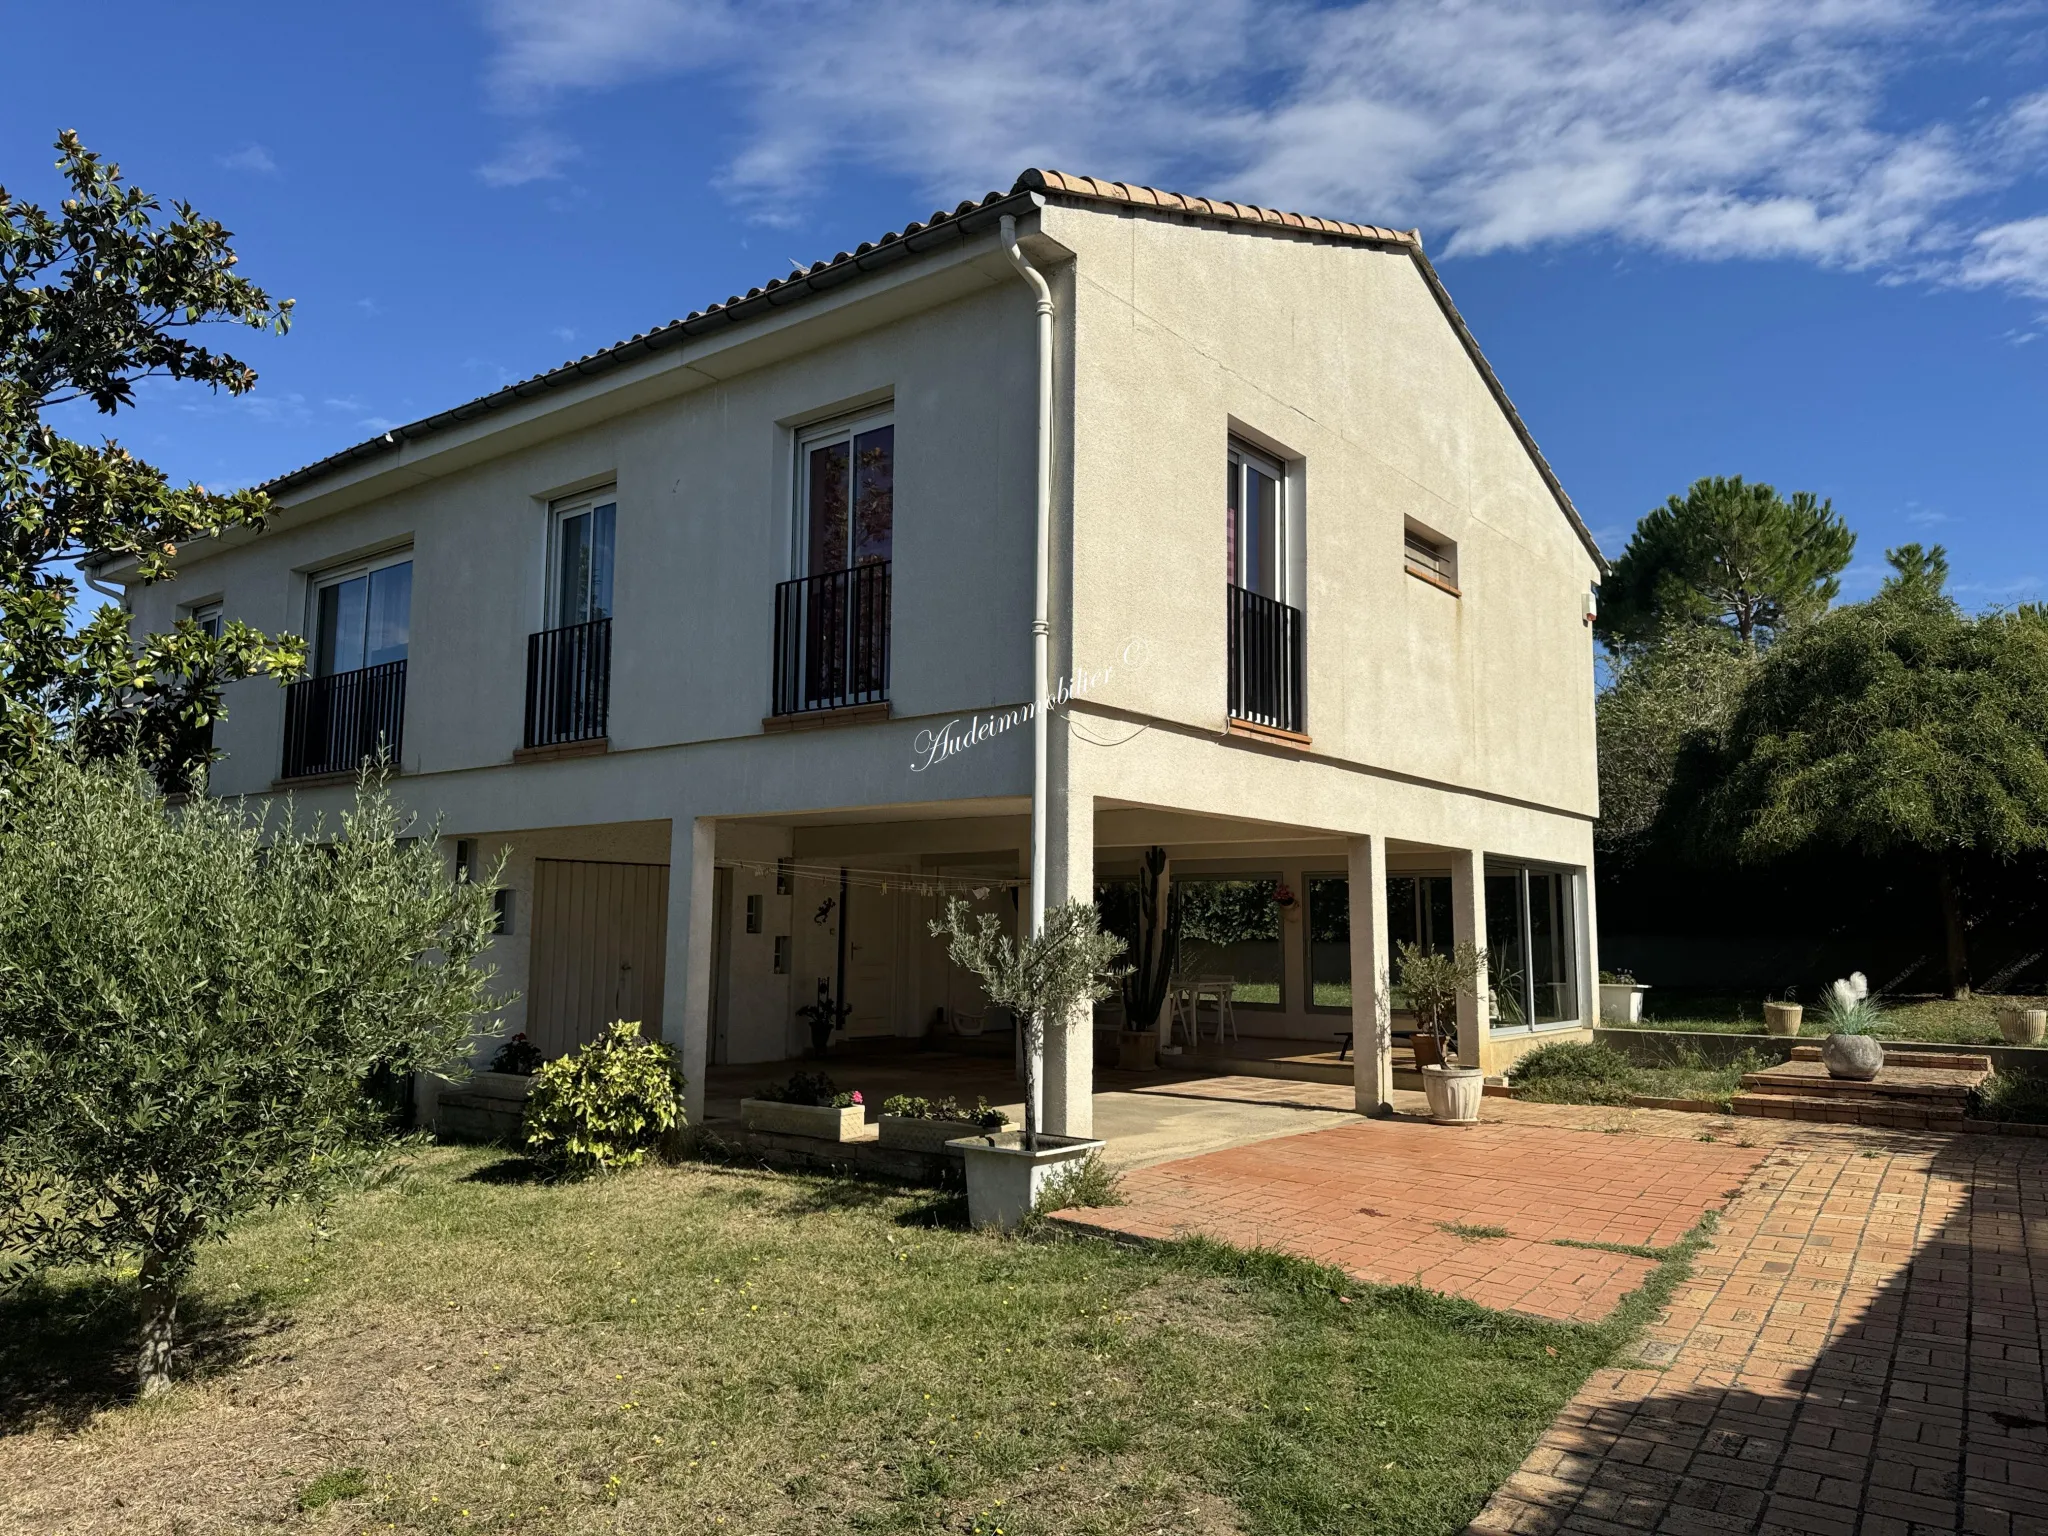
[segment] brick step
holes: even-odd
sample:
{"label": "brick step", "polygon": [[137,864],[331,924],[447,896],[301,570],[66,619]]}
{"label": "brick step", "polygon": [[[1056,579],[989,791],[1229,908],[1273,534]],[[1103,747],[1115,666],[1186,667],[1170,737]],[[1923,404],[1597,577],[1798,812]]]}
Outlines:
{"label": "brick step", "polygon": [[[1887,1066],[1990,1073],[1993,1069],[1991,1058],[1985,1055],[1900,1049],[1887,1045],[1884,1049],[1884,1059]],[[1821,1047],[1800,1044],[1792,1049],[1789,1060],[1818,1063],[1822,1058]]]}
{"label": "brick step", "polygon": [[1917,1130],[1962,1131],[1967,1125],[1960,1102],[1931,1105],[1775,1093],[1738,1095],[1731,1103],[1731,1113],[1753,1117]]}
{"label": "brick step", "polygon": [[1898,1100],[1965,1101],[1975,1084],[1969,1081],[1932,1082],[1921,1080],[1908,1081],[1879,1079],[1867,1082],[1816,1076],[1784,1076],[1762,1071],[1743,1075],[1740,1086],[1748,1093],[1891,1103]]}

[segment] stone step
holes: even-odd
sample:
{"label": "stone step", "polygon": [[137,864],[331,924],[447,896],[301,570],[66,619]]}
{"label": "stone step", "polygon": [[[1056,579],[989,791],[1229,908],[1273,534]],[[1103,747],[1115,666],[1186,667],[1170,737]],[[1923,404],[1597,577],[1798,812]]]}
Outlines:
{"label": "stone step", "polygon": [[1887,1074],[1869,1082],[1821,1077],[1775,1076],[1770,1072],[1744,1074],[1740,1084],[1746,1092],[1763,1095],[1783,1095],[1880,1102],[1924,1100],[1965,1102],[1974,1082],[1911,1082],[1887,1079]]}
{"label": "stone step", "polygon": [[[1993,1070],[1990,1056],[1953,1052],[1915,1051],[1885,1045],[1884,1060],[1887,1067],[1905,1067],[1942,1070],[1975,1071],[1988,1074]],[[1821,1047],[1809,1045],[1793,1046],[1789,1060],[1816,1063],[1822,1059]]]}

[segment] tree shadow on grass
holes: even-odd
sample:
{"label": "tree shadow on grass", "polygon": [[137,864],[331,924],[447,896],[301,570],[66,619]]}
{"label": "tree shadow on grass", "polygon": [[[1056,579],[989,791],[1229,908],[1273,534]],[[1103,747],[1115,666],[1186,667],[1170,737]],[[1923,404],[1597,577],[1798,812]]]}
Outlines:
{"label": "tree shadow on grass", "polygon": [[[0,1296],[0,1437],[42,1429],[78,1430],[96,1413],[134,1401],[139,1330],[138,1296],[133,1280],[102,1272],[53,1280],[37,1279]],[[258,1339],[286,1324],[265,1314],[254,1297],[228,1303],[186,1295],[178,1306],[175,1376],[181,1382],[218,1376],[240,1364]]]}
{"label": "tree shadow on grass", "polygon": [[944,1188],[925,1192],[918,1203],[898,1214],[894,1223],[900,1227],[955,1229],[963,1231],[970,1229],[968,1200],[964,1188]]}
{"label": "tree shadow on grass", "polygon": [[495,1185],[520,1185],[543,1184],[556,1181],[554,1174],[546,1165],[529,1157],[513,1155],[479,1167],[464,1175],[459,1182]]}

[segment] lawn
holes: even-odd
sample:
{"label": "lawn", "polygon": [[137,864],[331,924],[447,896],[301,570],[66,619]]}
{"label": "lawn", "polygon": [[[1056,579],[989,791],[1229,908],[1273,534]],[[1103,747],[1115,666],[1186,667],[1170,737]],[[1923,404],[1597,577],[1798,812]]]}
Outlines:
{"label": "lawn", "polygon": [[1008,1239],[961,1230],[956,1197],[712,1164],[663,1165],[580,1186],[527,1183],[489,1150],[429,1149],[392,1185],[346,1199],[327,1215],[321,1241],[302,1210],[252,1223],[205,1256],[184,1314],[186,1381],[162,1401],[124,1402],[131,1319],[126,1282],[99,1272],[69,1274],[0,1304],[0,1528],[47,1532],[224,1531],[271,1525],[305,1532],[951,1532],[1035,1536],[1125,1532],[1453,1532],[1461,1529],[1588,1373],[1621,1350],[1677,1264],[1602,1330],[1523,1321],[1415,1291],[1372,1289],[1301,1263],[1192,1243],[1141,1251],[1084,1238]]}
{"label": "lawn", "polygon": [[1522,1099],[1538,1102],[1619,1106],[1639,1097],[1717,1102],[1724,1110],[1740,1089],[1742,1075],[1771,1066],[1776,1058],[1747,1050],[1726,1063],[1712,1063],[1696,1050],[1683,1045],[1659,1051],[1660,1061],[1641,1063],[1606,1045],[1570,1043],[1546,1046],[1518,1060],[1508,1077]]}
{"label": "lawn", "polygon": [[[1996,1015],[2001,1007],[2048,1008],[2048,998],[1982,994],[1966,999],[1917,998],[1889,1003],[1887,1020],[1873,1032],[1883,1039],[1976,1045],[2001,1044]],[[1700,994],[1668,990],[1661,999],[1655,988],[1645,997],[1645,1017],[1637,1026],[1602,1026],[1697,1032],[1763,1034],[1761,997]],[[1801,1036],[1820,1039],[1828,1032],[1818,1017],[1817,999],[1807,997]]]}

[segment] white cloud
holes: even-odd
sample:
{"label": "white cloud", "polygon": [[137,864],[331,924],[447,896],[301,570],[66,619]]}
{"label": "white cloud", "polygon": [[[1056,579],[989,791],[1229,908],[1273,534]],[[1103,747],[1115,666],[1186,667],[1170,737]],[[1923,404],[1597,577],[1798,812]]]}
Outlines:
{"label": "white cloud", "polygon": [[278,173],[278,167],[270,152],[262,145],[252,144],[240,150],[216,157],[216,163],[225,169],[263,175],[274,175]]}
{"label": "white cloud", "polygon": [[526,131],[507,144],[498,157],[477,168],[478,176],[490,187],[514,187],[540,180],[559,179],[563,174],[563,167],[580,155],[580,150],[570,142],[546,130],[537,128]]}
{"label": "white cloud", "polygon": [[791,223],[851,164],[910,178],[941,204],[1003,185],[1031,163],[1423,229],[1432,248],[1475,253],[1597,237],[1686,257],[1776,256],[2033,291],[2039,266],[2023,247],[2028,218],[1994,231],[1972,201],[2027,174],[2048,136],[2048,91],[1949,122],[1907,120],[1894,84],[1935,50],[1989,35],[2000,15],[1932,0],[1365,0],[1320,7],[1303,0],[1125,0],[1119,4],[958,0],[486,0],[496,43],[489,83],[506,110],[540,116],[563,95],[661,74],[714,78],[743,104],[738,147],[719,170],[722,189],[762,220]]}
{"label": "white cloud", "polygon": [[1971,286],[2005,286],[2039,297],[2048,297],[2048,214],[1996,225],[1977,234],[1961,264],[1960,279]]}

